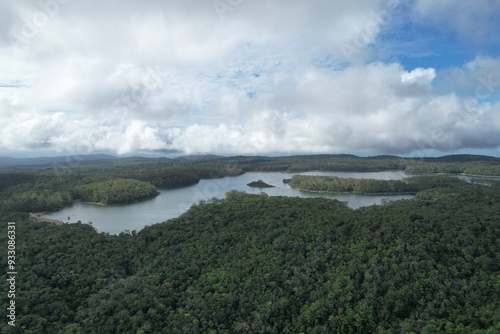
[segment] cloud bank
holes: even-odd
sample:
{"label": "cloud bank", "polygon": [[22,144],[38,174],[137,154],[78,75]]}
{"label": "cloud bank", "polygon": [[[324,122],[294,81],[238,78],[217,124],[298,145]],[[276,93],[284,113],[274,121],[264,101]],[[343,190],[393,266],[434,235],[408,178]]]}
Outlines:
{"label": "cloud bank", "polygon": [[[1,2],[0,7],[0,52],[0,150],[78,153],[105,151],[123,154],[152,151],[174,151],[188,153],[258,154],[285,152],[337,153],[342,152],[364,152],[402,154],[430,149],[445,151],[468,149],[497,149],[500,145],[500,58],[493,54],[479,54],[459,67],[437,69],[433,67],[404,68],[400,62],[373,59],[370,48],[377,44],[381,33],[391,29],[391,23],[404,15],[421,24],[436,25],[437,16],[443,18],[439,29],[453,30],[472,45],[496,29],[496,22],[486,18],[500,10],[494,1],[475,1],[472,9],[453,16],[458,1],[449,0],[433,7],[423,0],[404,6],[397,1],[356,0],[345,4],[331,2],[219,0],[213,1],[99,1],[44,0],[30,3]],[[476,16],[484,17],[473,34],[467,34]]]}

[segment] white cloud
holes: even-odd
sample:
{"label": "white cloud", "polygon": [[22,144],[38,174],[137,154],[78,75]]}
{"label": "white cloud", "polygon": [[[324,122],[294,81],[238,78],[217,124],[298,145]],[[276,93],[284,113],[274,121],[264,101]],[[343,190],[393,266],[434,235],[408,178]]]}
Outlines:
{"label": "white cloud", "polygon": [[[221,123],[217,125],[191,126],[184,131],[179,130],[179,139],[170,148],[185,149],[189,152],[200,152],[221,151],[229,153],[284,152],[301,150],[319,152],[351,152],[361,148],[380,152],[401,153],[430,147],[443,150],[453,150],[469,146],[497,147],[500,143],[498,136],[485,138],[484,131],[491,133],[498,132],[500,118],[495,112],[500,106],[495,104],[473,112],[465,110],[461,100],[454,94],[438,95],[429,87],[423,90],[416,86],[411,94],[407,83],[419,83],[427,86],[435,75],[433,69],[420,69],[409,73],[397,65],[373,64],[365,67],[351,68],[333,74],[310,70],[282,87],[276,86],[276,95],[269,96],[265,104],[273,109],[259,109],[247,110],[254,116],[244,124]],[[400,79],[405,76],[410,78],[404,82]],[[283,111],[284,101],[288,104]]]}
{"label": "white cloud", "polygon": [[[403,153],[426,146],[444,150],[468,147],[498,147],[500,140],[494,135],[500,128],[497,103],[490,99],[474,99],[474,107],[469,109],[466,98],[475,88],[469,80],[480,80],[482,66],[497,69],[498,59],[479,57],[462,67],[443,73],[430,68],[418,68],[408,72],[397,63],[367,63],[370,49],[390,18],[393,1],[356,0],[348,3],[319,0],[312,3],[301,1],[252,1],[228,2],[232,8],[220,16],[210,1],[93,1],[46,0],[43,4],[53,4],[49,9],[41,3],[20,3],[4,2],[0,4],[1,26],[6,33],[0,37],[0,118],[1,125],[0,150],[47,150],[69,152],[113,151],[122,154],[142,151],[177,150],[186,152],[253,153],[280,152],[343,152],[370,151],[382,153]],[[424,0],[416,2],[415,10],[420,18],[428,19],[434,15]],[[438,79],[446,83],[446,88],[433,86]],[[447,2],[437,9],[442,13],[450,7]]]}
{"label": "white cloud", "polygon": [[483,102],[492,98],[496,98],[500,97],[500,59],[496,58],[482,57],[478,57],[458,68],[451,68],[443,71],[442,76],[447,88],[452,91],[455,91],[466,98],[472,102],[464,102],[472,105]]}
{"label": "white cloud", "polygon": [[478,45],[492,42],[498,45],[499,41],[498,35],[500,27],[498,19],[497,19],[500,14],[500,2],[489,0],[461,1],[462,0],[443,0],[439,1],[427,0],[416,0],[414,3],[414,17],[424,22],[429,21],[441,28],[457,32],[462,36],[466,37]]}
{"label": "white cloud", "polygon": [[431,68],[426,69],[422,68],[417,68],[409,72],[404,72],[401,77],[401,81],[404,83],[411,84],[428,85],[429,84],[433,81],[436,76],[436,72],[435,69]]}

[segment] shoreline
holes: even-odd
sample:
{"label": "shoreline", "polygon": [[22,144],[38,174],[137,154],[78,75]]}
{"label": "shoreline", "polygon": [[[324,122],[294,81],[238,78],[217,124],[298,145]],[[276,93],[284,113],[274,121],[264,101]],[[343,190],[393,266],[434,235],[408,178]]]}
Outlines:
{"label": "shoreline", "polygon": [[366,193],[346,192],[334,192],[315,190],[309,190],[301,188],[297,188],[291,187],[293,189],[305,192],[318,193],[329,194],[336,195],[334,194],[347,195],[355,195],[376,196],[383,196],[385,195],[389,196],[408,195],[415,195],[418,193],[416,192],[409,192],[379,193]]}
{"label": "shoreline", "polygon": [[29,218],[31,221],[38,222],[44,222],[53,224],[58,225],[62,225],[66,224],[64,222],[60,220],[42,217],[37,214],[39,213],[33,213],[29,212]]}
{"label": "shoreline", "polygon": [[[85,202],[80,199],[75,200],[68,206],[42,212],[32,213],[39,218],[44,219],[43,215],[44,215],[60,211],[73,205],[78,202],[87,204],[103,206],[118,205],[128,205],[142,202],[153,199],[161,194],[160,190],[165,190],[186,188],[191,186],[194,184],[189,184],[181,187],[165,188],[158,188],[156,195],[138,201],[123,203],[112,203],[108,204],[95,202]],[[330,194],[335,195],[335,194],[342,195],[353,195],[376,196],[387,196],[410,195],[416,196],[417,192],[384,193],[367,193],[345,192],[335,192],[312,190],[290,187],[293,189],[305,192]],[[500,176],[475,175],[460,173],[443,173],[409,174],[402,170],[389,169],[375,172],[371,171],[366,173],[388,172],[393,172],[398,171],[410,177],[412,176],[427,175],[427,176],[434,175],[462,176],[473,177],[496,178],[500,179]],[[339,172],[337,171],[330,171],[313,169],[303,172]],[[268,172],[264,171],[258,171],[264,173],[285,173],[294,174],[286,171],[272,171]],[[228,177],[234,177],[246,174],[248,172],[255,172],[253,171],[247,171],[238,175],[221,177],[221,178]],[[206,180],[216,179],[218,178],[206,178]],[[199,180],[205,180],[203,177]],[[358,173],[364,173],[366,172],[355,172]]]}
{"label": "shoreline", "polygon": [[490,178],[499,178],[500,180],[500,175],[496,176],[494,175],[482,175],[468,174],[463,173],[459,174],[459,175],[471,177],[475,177]]}
{"label": "shoreline", "polygon": [[115,203],[109,203],[95,202],[91,202],[83,201],[79,199],[74,201],[73,204],[76,202],[79,202],[87,204],[97,205],[101,206],[118,205],[126,205],[143,202],[146,201],[153,199],[160,195],[160,192],[156,191],[158,192],[153,196],[149,197],[139,200],[131,202]]}
{"label": "shoreline", "polygon": [[446,173],[439,172],[433,173],[407,173],[403,171],[404,175],[415,176],[428,176],[433,175],[462,176],[473,177],[492,178],[496,178],[500,179],[500,175],[480,175],[461,173],[450,173],[452,172]]}
{"label": "shoreline", "polygon": [[47,222],[51,222],[63,224],[66,222],[55,219],[44,217],[44,215],[55,213],[71,207],[76,203],[81,203],[101,206],[122,205],[126,205],[138,203],[146,201],[154,198],[160,195],[158,194],[153,197],[138,201],[126,203],[113,203],[109,204],[94,202],[86,202],[79,199],[73,201],[70,205],[55,209],[47,211],[39,212],[29,212],[30,218],[36,219],[40,221],[46,220]]}

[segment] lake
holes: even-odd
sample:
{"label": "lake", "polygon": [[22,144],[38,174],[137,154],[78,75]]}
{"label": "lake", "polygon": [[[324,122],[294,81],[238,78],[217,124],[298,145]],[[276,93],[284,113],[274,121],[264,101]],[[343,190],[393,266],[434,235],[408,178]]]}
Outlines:
{"label": "lake", "polygon": [[[290,178],[295,174],[334,176],[348,178],[401,179],[407,177],[402,171],[388,171],[384,172],[363,173],[347,172],[319,172],[291,173],[251,172],[239,176],[216,179],[202,180],[197,184],[179,189],[160,190],[160,195],[152,199],[138,203],[118,205],[100,205],[78,202],[62,210],[43,215],[47,218],[56,219],[66,222],[79,222],[86,223],[91,222],[98,231],[117,234],[126,230],[141,230],[144,226],[165,221],[179,216],[184,213],[195,203],[215,197],[224,198],[226,192],[233,190],[243,191],[253,194],[265,193],[271,196],[324,197],[348,202],[348,206],[354,209],[364,206],[376,204],[381,204],[383,199],[396,200],[413,198],[413,195],[386,195],[382,196],[347,194],[333,194],[306,192],[293,189],[286,184],[282,183],[283,179]],[[259,179],[276,187],[263,189],[248,187],[248,183]]]}

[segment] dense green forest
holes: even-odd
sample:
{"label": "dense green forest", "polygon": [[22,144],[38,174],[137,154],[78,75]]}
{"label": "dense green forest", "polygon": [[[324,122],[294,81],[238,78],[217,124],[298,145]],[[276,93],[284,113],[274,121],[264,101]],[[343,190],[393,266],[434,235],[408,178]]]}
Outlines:
{"label": "dense green forest", "polygon": [[[18,288],[16,293],[17,317],[16,328],[1,322],[2,333],[372,333],[497,333],[500,329],[500,244],[500,187],[454,182],[417,192],[416,198],[353,210],[337,200],[249,195],[234,191],[227,194],[225,199],[196,205],[179,218],[145,228],[137,233],[123,233],[117,236],[96,233],[90,226],[78,224],[57,226],[27,221],[21,213],[3,218],[16,221]],[[7,245],[6,220],[1,221],[0,244]],[[2,294],[1,307],[6,310],[6,294]]]}
{"label": "dense green forest", "polygon": [[328,155],[312,155],[281,157],[232,157],[221,160],[241,167],[243,171],[277,171],[293,173],[315,170],[322,171],[373,172],[391,170],[401,170],[408,174],[449,173],[462,173],[472,175],[477,175],[500,176],[500,158],[486,156],[468,155],[459,155],[430,158],[410,158],[391,156],[357,157],[359,156],[345,154],[339,155]]}
{"label": "dense green forest", "polygon": [[[320,155],[286,156],[276,157],[254,156],[216,157],[194,159],[140,158],[118,158],[106,161],[78,163],[78,159],[64,164],[58,163],[41,165],[48,171],[55,171],[60,174],[77,169],[85,174],[94,174],[97,169],[104,175],[119,175],[123,178],[129,178],[134,175],[159,187],[169,187],[170,182],[176,183],[174,179],[165,181],[162,177],[175,172],[179,177],[183,176],[190,180],[202,178],[211,178],[238,174],[251,171],[276,171],[293,173],[313,170],[330,171],[371,172],[390,170],[400,170],[410,174],[445,173],[463,173],[471,175],[479,175],[500,176],[500,158],[476,155],[454,155],[439,157],[417,157],[413,158],[392,156],[359,157],[354,155],[342,154],[334,155],[324,154]],[[13,171],[39,169],[41,166],[31,166],[8,165],[0,167],[4,171]]]}
{"label": "dense green forest", "polygon": [[74,200],[81,199],[85,201],[108,204],[117,203],[128,203],[153,197],[157,194],[156,188],[176,188],[195,184],[202,179],[218,178],[228,176],[240,175],[243,171],[235,166],[217,163],[175,163],[167,162],[161,163],[154,160],[141,160],[128,164],[122,161],[106,164],[63,167],[31,166],[26,170],[17,172],[9,171],[0,172],[0,216],[16,212],[34,212],[56,210],[68,205]]}
{"label": "dense green forest", "polygon": [[[199,203],[179,218],[120,235],[99,234],[90,226],[83,224],[54,225],[29,221],[27,212],[49,211],[69,205],[76,199],[105,203],[124,203],[148,198],[156,194],[156,188],[173,188],[193,184],[202,179],[232,176],[251,171],[365,171],[400,170],[408,174],[429,173],[465,173],[477,175],[500,175],[500,159],[480,156],[454,156],[435,158],[401,158],[390,156],[362,158],[350,155],[319,155],[287,157],[220,157],[190,161],[180,160],[131,158],[80,164],[29,166],[4,166],[0,172],[0,245],[7,245],[7,221],[16,222],[17,310],[16,327],[7,326],[6,318],[0,323],[1,333],[364,333],[496,333],[500,331],[500,227],[500,183],[491,181],[489,186],[468,183],[447,176],[417,176],[398,181],[342,179],[325,177],[293,176],[291,186],[318,191],[345,191],[367,193],[416,192],[416,198],[353,210],[337,200],[276,197],[229,192],[225,199]],[[7,309],[7,293],[1,293],[1,309]]]}
{"label": "dense green forest", "polygon": [[19,212],[40,212],[60,209],[73,203],[73,196],[68,192],[62,191],[40,190],[30,190],[14,194],[5,198],[1,203],[0,212],[5,215],[5,214]]}
{"label": "dense green forest", "polygon": [[[343,154],[344,155],[313,155],[278,157],[247,157],[243,156],[229,157],[210,156],[204,159],[131,158],[91,161],[73,158],[64,164],[59,163],[39,165],[5,165],[0,167],[0,216],[14,212],[45,211],[58,209],[81,197],[81,189],[88,185],[120,179],[130,179],[146,182],[158,188],[174,188],[192,185],[203,179],[219,178],[239,175],[246,172],[259,171],[275,171],[292,173],[312,170],[323,171],[347,171],[368,172],[392,170],[400,170],[408,174],[451,173],[462,173],[474,175],[500,175],[500,158],[471,155],[459,155],[434,158],[406,158],[390,156],[361,157]],[[146,198],[140,187],[130,187],[130,192],[116,197],[116,202],[123,203]],[[396,189],[400,184],[396,182],[380,183],[374,187]],[[85,200],[108,203],[105,197],[98,198]]]}
{"label": "dense green forest", "polygon": [[309,191],[314,191],[338,193],[343,193],[347,192],[359,194],[387,194],[410,193],[416,193],[423,190],[441,187],[448,187],[464,182],[458,179],[445,176],[418,176],[407,178],[403,180],[384,180],[370,179],[344,178],[324,176],[304,175],[294,175],[288,183],[291,187]]}
{"label": "dense green forest", "polygon": [[148,183],[131,179],[116,179],[108,181],[99,182],[78,186],[73,189],[74,193],[74,197],[84,201],[104,204],[127,203],[131,203],[151,198],[158,195],[159,193],[154,186]]}

